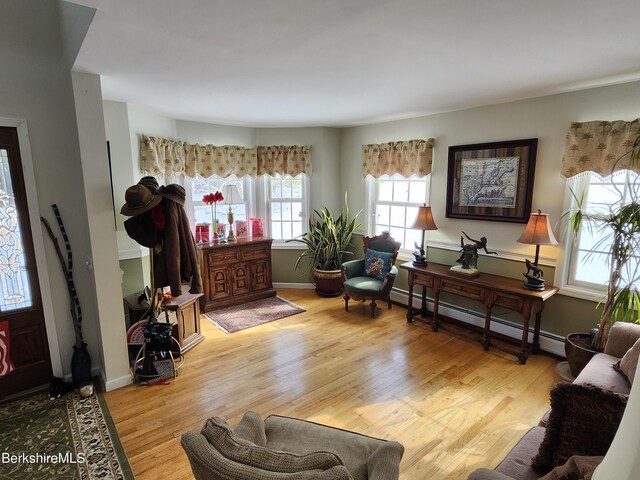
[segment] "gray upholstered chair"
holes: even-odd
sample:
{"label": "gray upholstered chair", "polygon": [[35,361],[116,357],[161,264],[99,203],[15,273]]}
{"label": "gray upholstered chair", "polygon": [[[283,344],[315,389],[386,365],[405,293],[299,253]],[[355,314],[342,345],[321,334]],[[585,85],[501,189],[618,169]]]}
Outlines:
{"label": "gray upholstered chair", "polygon": [[307,421],[275,415],[269,416],[263,420],[258,413],[249,411],[243,417],[235,429],[231,429],[223,418],[213,417],[207,420],[200,433],[190,431],[182,435],[181,443],[189,459],[194,476],[199,480],[398,480],[400,463],[405,448],[397,442],[379,439]]}
{"label": "gray upholstered chair", "polygon": [[375,317],[376,300],[387,300],[389,310],[392,308],[390,293],[399,269],[394,265],[401,243],[397,242],[386,231],[378,236],[364,238],[364,246],[365,258],[346,262],[342,264],[342,270],[345,310],[348,311],[348,303],[350,299],[359,300],[371,300],[371,318]]}

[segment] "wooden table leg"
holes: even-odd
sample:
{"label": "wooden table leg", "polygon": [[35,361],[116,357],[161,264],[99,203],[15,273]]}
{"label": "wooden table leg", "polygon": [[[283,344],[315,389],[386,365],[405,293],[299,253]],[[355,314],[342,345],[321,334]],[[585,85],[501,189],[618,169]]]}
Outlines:
{"label": "wooden table leg", "polygon": [[490,339],[490,328],[491,318],[492,304],[490,303],[485,305],[486,310],[485,311],[485,318],[484,331],[482,343],[484,350],[488,350],[491,344]]}
{"label": "wooden table leg", "polygon": [[427,316],[428,312],[426,306],[426,286],[422,286],[421,304],[420,313],[421,317],[423,318]]}
{"label": "wooden table leg", "polygon": [[409,289],[408,296],[408,303],[407,310],[408,308],[406,319],[407,317],[407,322],[409,323],[413,322],[413,302],[412,304],[413,296],[413,289],[414,285],[413,280],[413,275],[411,271],[409,274],[408,285]]}
{"label": "wooden table leg", "polygon": [[539,337],[540,337],[541,316],[544,304],[540,304],[537,311],[536,316],[534,329],[534,333],[532,345],[532,353],[535,354],[539,353],[540,349]]}
{"label": "wooden table leg", "polygon": [[523,308],[523,330],[522,337],[521,350],[518,356],[519,363],[523,365],[527,363],[526,362],[528,357],[528,337],[530,318],[532,309],[530,303]]}
{"label": "wooden table leg", "polygon": [[439,295],[440,293],[439,288],[436,287],[434,290],[434,305],[433,314],[432,331],[437,332],[439,327],[438,320],[439,299]]}

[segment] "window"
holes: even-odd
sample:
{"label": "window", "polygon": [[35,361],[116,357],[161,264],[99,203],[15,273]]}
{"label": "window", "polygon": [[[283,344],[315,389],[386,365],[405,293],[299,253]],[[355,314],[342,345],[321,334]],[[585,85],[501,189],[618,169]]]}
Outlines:
{"label": "window", "polygon": [[307,186],[306,175],[302,174],[295,177],[276,175],[272,177],[265,176],[265,190],[267,194],[267,217],[270,221],[269,224],[270,234],[274,241],[291,239],[303,234],[303,227],[307,222],[307,210],[305,201]]}
{"label": "window", "polygon": [[226,199],[216,205],[215,210],[216,221],[219,225],[223,225],[227,224],[227,214],[230,205],[234,215],[235,221],[246,221],[248,218],[248,212],[247,203],[251,196],[247,194],[250,192],[252,180],[248,177],[242,180],[235,177],[229,177],[225,178],[216,176],[205,178],[198,176],[192,179],[188,179],[193,217],[192,229],[196,223],[212,223],[212,209],[210,205],[205,204],[202,200],[204,195],[218,191],[223,191],[223,184],[233,184],[237,187],[241,197],[245,200],[243,203],[230,204],[224,203],[229,199]]}
{"label": "window", "polygon": [[366,204],[369,210],[367,217],[368,221],[366,227],[369,235],[377,235],[384,231],[389,231],[391,235],[396,241],[401,241],[401,249],[412,250],[415,242],[420,244],[422,231],[409,228],[415,220],[419,206],[427,203],[430,175],[420,178],[416,176],[406,177],[396,174],[391,176],[385,175],[375,179],[371,176],[367,176],[367,191],[369,199]]}
{"label": "window", "polygon": [[[567,255],[565,280],[563,283],[567,286],[600,293],[609,280],[609,263],[611,240],[610,235],[611,229],[603,226],[601,221],[593,220],[583,221],[579,235],[574,240],[569,233],[566,247]],[[608,214],[612,208],[614,212],[622,205],[630,202],[632,198],[638,198],[637,183],[638,175],[630,171],[621,171],[605,179],[594,173],[589,173],[573,178],[568,184],[578,198],[585,197],[585,210],[591,214]],[[628,270],[622,272],[625,283],[637,276],[638,261],[630,261]],[[577,201],[570,193],[570,202],[574,207]],[[631,188],[636,185],[635,193]]]}
{"label": "window", "polygon": [[[285,240],[301,235],[308,222],[308,176],[301,174],[295,177],[276,175],[255,179],[248,176],[242,178],[213,176],[206,178],[198,176],[194,178],[182,177],[172,177],[159,180],[160,184],[179,183],[185,187],[187,199],[185,208],[193,231],[198,223],[212,224],[212,208],[201,200],[205,194],[223,191],[223,185],[231,183],[236,185],[244,202],[231,204],[235,221],[246,221],[253,216],[263,219],[264,234],[274,239],[274,244],[284,244]],[[215,214],[218,225],[227,225],[227,213],[229,208],[226,199],[216,205]]]}

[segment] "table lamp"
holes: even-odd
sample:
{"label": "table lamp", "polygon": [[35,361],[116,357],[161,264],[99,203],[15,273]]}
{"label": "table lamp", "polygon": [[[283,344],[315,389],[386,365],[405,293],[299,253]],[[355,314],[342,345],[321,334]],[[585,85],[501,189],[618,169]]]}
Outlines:
{"label": "table lamp", "polygon": [[527,268],[527,272],[523,274],[528,280],[524,283],[524,289],[541,291],[545,289],[545,284],[542,271],[538,266],[540,245],[557,245],[558,243],[553,234],[547,214],[538,209],[537,212],[531,213],[529,220],[521,236],[516,240],[520,243],[536,245],[535,259],[532,264],[527,258],[525,262]]}
{"label": "table lamp", "polygon": [[229,205],[229,209],[227,213],[227,218],[229,225],[229,232],[227,237],[227,241],[230,242],[237,241],[233,230],[234,214],[231,208],[232,204],[242,204],[243,202],[242,196],[240,194],[237,185],[233,184],[224,184],[222,187],[222,191],[224,198],[223,203]]}
{"label": "table lamp", "polygon": [[425,204],[419,207],[417,215],[415,220],[409,228],[422,230],[421,241],[421,245],[419,246],[415,244],[416,249],[413,253],[414,257],[413,265],[418,266],[423,266],[427,265],[426,254],[424,244],[425,230],[438,230],[432,215],[431,207]]}

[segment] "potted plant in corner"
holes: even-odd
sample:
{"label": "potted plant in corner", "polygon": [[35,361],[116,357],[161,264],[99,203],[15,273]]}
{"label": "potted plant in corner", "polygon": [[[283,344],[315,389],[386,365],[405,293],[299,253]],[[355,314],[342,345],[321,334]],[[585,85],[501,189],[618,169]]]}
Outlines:
{"label": "potted plant in corner", "polygon": [[[568,227],[575,239],[584,221],[594,224],[601,237],[594,249],[608,250],[608,265],[609,269],[606,295],[603,301],[604,305],[598,325],[592,333],[574,333],[567,335],[565,342],[565,350],[571,371],[574,376],[578,374],[595,353],[603,350],[606,344],[609,328],[617,321],[640,323],[640,291],[638,285],[640,281],[640,264],[638,260],[640,253],[640,185],[635,181],[630,184],[625,185],[630,201],[622,205],[609,205],[607,213],[595,213],[586,211],[584,207],[584,195],[578,198],[572,190],[576,203],[576,210],[564,213],[569,218]],[[630,150],[612,164],[613,173],[619,161],[630,154],[632,162],[638,161],[640,154],[640,137],[637,136]],[[611,186],[622,196],[619,186],[612,182]]]}
{"label": "potted plant in corner", "polygon": [[347,249],[351,244],[352,234],[362,225],[356,222],[360,212],[350,219],[347,197],[345,193],[345,204],[336,218],[325,206],[319,211],[315,210],[309,221],[309,227],[307,233],[286,242],[299,242],[305,244],[306,248],[296,260],[295,269],[299,267],[303,258],[309,258],[313,272],[316,293],[321,296],[339,296],[342,290],[341,266],[343,262],[343,256],[351,253]]}

